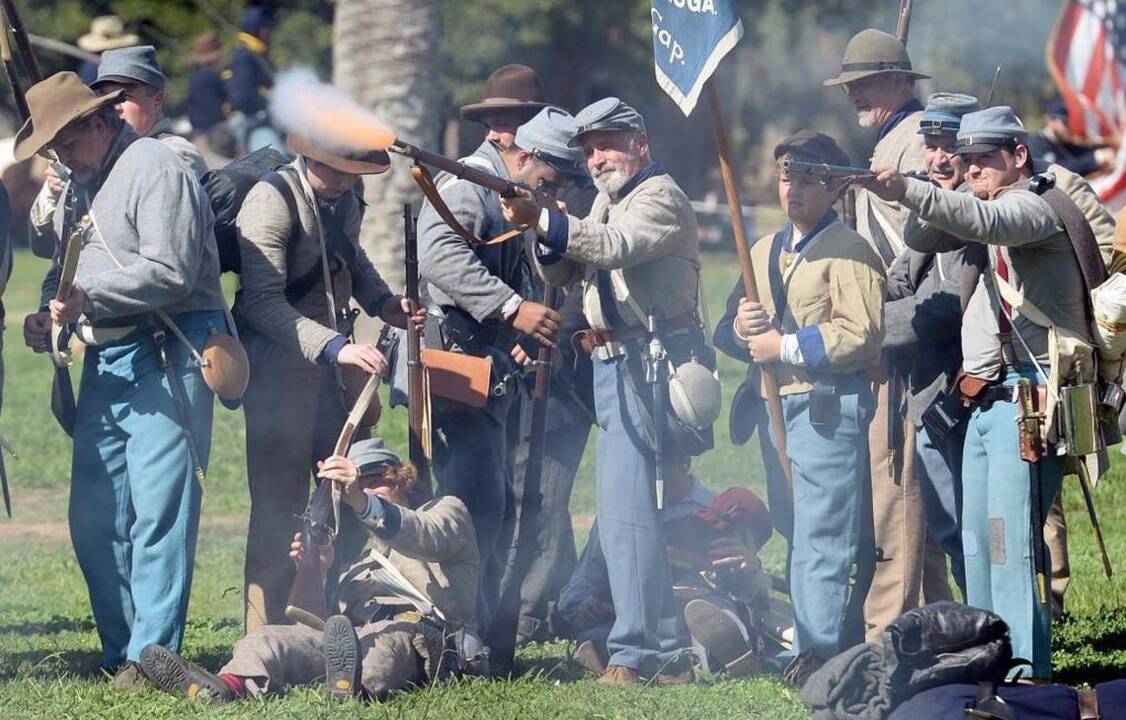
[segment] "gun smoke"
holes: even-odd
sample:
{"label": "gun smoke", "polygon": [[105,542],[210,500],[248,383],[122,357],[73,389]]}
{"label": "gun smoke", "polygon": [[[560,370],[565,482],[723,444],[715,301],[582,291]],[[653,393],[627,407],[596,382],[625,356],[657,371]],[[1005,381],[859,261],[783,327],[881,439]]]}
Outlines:
{"label": "gun smoke", "polygon": [[274,122],[288,133],[316,140],[317,144],[336,151],[386,150],[395,140],[395,132],[347,93],[318,79],[313,71],[308,68],[300,67],[280,73],[271,94],[269,112]]}

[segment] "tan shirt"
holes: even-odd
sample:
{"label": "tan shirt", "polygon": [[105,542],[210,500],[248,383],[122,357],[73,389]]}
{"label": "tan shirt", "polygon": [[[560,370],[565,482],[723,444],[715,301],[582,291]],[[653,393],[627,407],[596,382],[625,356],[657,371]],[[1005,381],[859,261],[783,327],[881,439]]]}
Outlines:
{"label": "tan shirt", "polygon": [[[883,259],[885,272],[892,260],[900,255],[905,247],[903,239],[903,229],[910,211],[898,203],[888,202],[865,190],[858,190],[856,198],[856,218],[857,232],[866,239]],[[917,111],[904,118],[885,136],[877,143],[870,161],[870,167],[893,167],[900,172],[925,171],[927,166],[924,153],[925,145],[919,130],[923,111]]]}
{"label": "tan shirt", "polygon": [[[830,373],[844,374],[865,370],[877,364],[884,332],[883,313],[886,282],[882,262],[861,236],[837,220],[817,234],[796,254],[783,251],[778,261],[785,285],[786,309],[781,322],[783,332],[792,333],[799,329],[814,326],[818,329]],[[761,301],[771,315],[776,315],[769,270],[773,234],[759,239],[750,250]],[[806,367],[779,362],[776,372],[780,395],[808,392],[812,389],[813,379]]]}

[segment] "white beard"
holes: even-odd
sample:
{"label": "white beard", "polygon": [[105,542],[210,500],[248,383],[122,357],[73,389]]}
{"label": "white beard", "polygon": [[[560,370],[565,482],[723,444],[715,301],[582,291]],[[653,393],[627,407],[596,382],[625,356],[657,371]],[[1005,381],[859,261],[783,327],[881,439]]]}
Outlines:
{"label": "white beard", "polygon": [[592,176],[592,181],[598,191],[612,195],[616,194],[630,179],[621,169],[615,169],[602,173],[597,176]]}
{"label": "white beard", "polygon": [[873,111],[869,110],[858,112],[858,124],[861,128],[870,129],[876,128],[878,125]]}

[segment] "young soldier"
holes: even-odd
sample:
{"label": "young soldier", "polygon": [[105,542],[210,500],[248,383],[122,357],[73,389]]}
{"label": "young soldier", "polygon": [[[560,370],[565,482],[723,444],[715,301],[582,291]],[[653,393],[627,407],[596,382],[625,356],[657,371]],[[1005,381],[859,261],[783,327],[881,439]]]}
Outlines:
{"label": "young soldier", "polygon": [[[963,535],[968,603],[998,613],[1010,626],[1015,656],[1032,660],[1034,677],[1050,676],[1050,607],[1043,582],[1043,521],[1058,490],[1064,464],[1051,445],[1036,460],[1031,440],[1023,452],[1020,437],[1022,409],[1015,401],[1014,387],[1024,378],[1035,388],[1047,384],[1050,365],[1048,325],[1091,342],[1083,279],[1078,260],[1064,226],[1047,200],[1026,188],[1032,170],[1025,129],[1010,107],[999,106],[963,116],[955,152],[963,156],[971,193],[956,193],[882,167],[877,177],[864,181],[868,189],[911,210],[906,237],[911,246],[927,252],[966,245],[981,273],[976,282],[963,284],[965,312],[961,336],[965,377],[959,385],[967,402],[972,403],[963,456]],[[1008,298],[1006,286],[1022,296],[1015,307]]]}
{"label": "young soldier", "polygon": [[794,518],[789,574],[795,621],[795,659],[786,673],[800,685],[815,667],[844,649],[850,571],[858,556],[868,462],[867,432],[875,404],[867,373],[878,361],[883,333],[884,274],[880,259],[863,238],[843,225],[832,208],[841,191],[804,176],[781,172],[781,162],[788,159],[847,165],[849,157],[827,136],[803,129],[774,149],[780,172],[778,183],[779,202],[791,221],[782,231],[760,239],[752,249],[757,285],[763,292],[762,303],[750,302],[737,284],[738,307],[721,321],[746,349],[734,356],[746,362],[748,352],[755,365],[774,364],[786,422],[787,448],[792,471]]}
{"label": "young soldier", "polygon": [[[378,700],[395,690],[435,681],[458,673],[457,655],[446,650],[447,634],[474,630],[479,566],[471,521],[463,503],[451,495],[428,501],[429,488],[417,482],[412,468],[402,466],[397,455],[386,449],[378,438],[355,442],[346,457],[334,455],[318,465],[320,479],[344,485],[344,499],[371,538],[371,553],[348,563],[331,604],[340,613],[328,619],[322,632],[303,625],[262,625],[235,644],[231,659],[216,675],[165,647],[152,644],[143,650],[141,666],[147,678],[164,691],[194,699],[207,697],[216,702],[283,691],[288,687],[310,684],[323,678],[330,695],[341,700],[359,694]],[[383,584],[388,564],[436,609],[424,615],[416,601]],[[307,549],[300,533],[295,536],[289,556],[298,561]],[[322,557],[324,568],[332,565],[332,557]]]}
{"label": "young soldier", "polygon": [[[266,623],[285,623],[284,607],[295,574],[286,551],[308,497],[310,476],[316,460],[327,455],[347,412],[342,391],[342,369],[383,374],[387,362],[375,345],[351,342],[349,304],[354,299],[364,312],[398,327],[407,327],[406,302],[389,288],[358,244],[363,205],[355,190],[359,176],[387,171],[390,162],[386,152],[340,152],[320,146],[315,141],[293,136],[289,141],[297,158],[250,189],[237,217],[241,259],[241,288],[233,311],[247,349],[252,373],[245,397],[247,472],[251,500],[245,572],[247,630]],[[359,538],[351,529],[341,528],[348,538]]]}

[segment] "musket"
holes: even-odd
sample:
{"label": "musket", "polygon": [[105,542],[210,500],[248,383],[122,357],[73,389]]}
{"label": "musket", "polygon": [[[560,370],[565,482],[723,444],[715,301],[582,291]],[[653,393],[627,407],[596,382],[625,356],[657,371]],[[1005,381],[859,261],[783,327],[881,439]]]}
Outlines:
{"label": "musket", "polygon": [[[69,367],[72,361],[72,355],[69,349],[69,343],[71,332],[69,328],[52,321],[50,330],[49,351],[55,372],[51,396],[51,411],[67,435],[73,435],[76,409],[75,397]],[[55,300],[62,300],[70,294],[77,269],[78,262],[83,243],[84,222],[80,222],[72,230],[67,240],[60,266],[59,281],[55,296]]]}
{"label": "musket", "polygon": [[1080,457],[1075,459],[1078,467],[1078,477],[1089,517],[1091,521],[1104,570],[1105,577],[1109,579],[1113,574],[1113,569],[1105,543],[1101,526],[1091,493],[1089,471],[1084,457]]}
{"label": "musket", "polygon": [[[532,400],[531,431],[528,454],[525,467],[524,494],[524,507],[527,508],[529,496],[539,497],[546,439],[547,412],[551,375],[551,348],[540,344],[537,355]],[[545,288],[543,302],[548,308],[555,309],[557,304],[558,288],[548,284]],[[529,519],[529,526],[535,527],[535,519]],[[533,502],[534,509],[538,513],[538,504]]]}
{"label": "musket", "polygon": [[0,9],[3,13],[8,29],[12,34],[20,59],[28,76],[33,84],[42,79],[41,71],[28,34],[13,0],[0,0]]}
{"label": "musket", "polygon": [[664,493],[666,481],[664,469],[664,436],[665,432],[668,376],[666,365],[667,353],[657,333],[654,310],[650,308],[647,319],[647,328],[649,339],[646,379],[652,390],[654,439],[653,447],[655,474],[655,489],[656,509],[661,510],[664,506]]}
{"label": "musket", "polygon": [[987,108],[991,106],[997,85],[1002,66],[998,65],[993,76],[990,88],[989,93],[983,106]]}
{"label": "musket", "polygon": [[[340,494],[335,482],[321,481],[314,492],[303,515],[303,538],[305,550],[299,562],[285,610],[288,619],[322,630],[328,615],[324,578],[326,570],[321,559],[322,550],[333,543],[340,526]],[[371,375],[347,417],[334,446],[333,455],[345,455],[357,430],[362,426],[364,416],[377,394],[381,379],[380,375]]]}
{"label": "musket", "polygon": [[1046,605],[1049,601],[1047,575],[1048,571],[1045,558],[1043,531],[1044,520],[1043,511],[1043,489],[1040,483],[1040,460],[1043,456],[1044,448],[1040,438],[1039,426],[1044,415],[1036,410],[1032,396],[1032,386],[1029,379],[1023,377],[1017,381],[1018,423],[1022,459],[1029,463],[1030,485],[1030,517],[1033,547],[1033,567],[1037,592],[1040,603]]}
{"label": "musket", "polygon": [[897,39],[905,46],[907,45],[913,6],[913,0],[901,0],[898,18],[896,34]]}
{"label": "musket", "polygon": [[[423,368],[421,362],[421,329],[410,322],[407,331],[408,416],[409,420],[409,457],[420,482],[429,482],[429,468],[428,443],[424,442],[424,422],[425,406]],[[410,203],[404,203],[403,211],[405,250],[405,296],[408,302],[409,314],[413,316],[419,305],[419,279],[416,223]]]}
{"label": "musket", "polygon": [[810,176],[822,182],[828,183],[833,180],[844,179],[850,180],[875,176],[875,172],[871,169],[866,167],[837,165],[826,163],[786,159],[781,164],[782,175],[793,174]]}
{"label": "musket", "polygon": [[11,43],[6,30],[0,28],[0,58],[3,62],[4,72],[12,92],[18,116],[21,123],[26,121],[30,115],[30,111],[26,101],[25,90],[19,77],[12,53]]}

